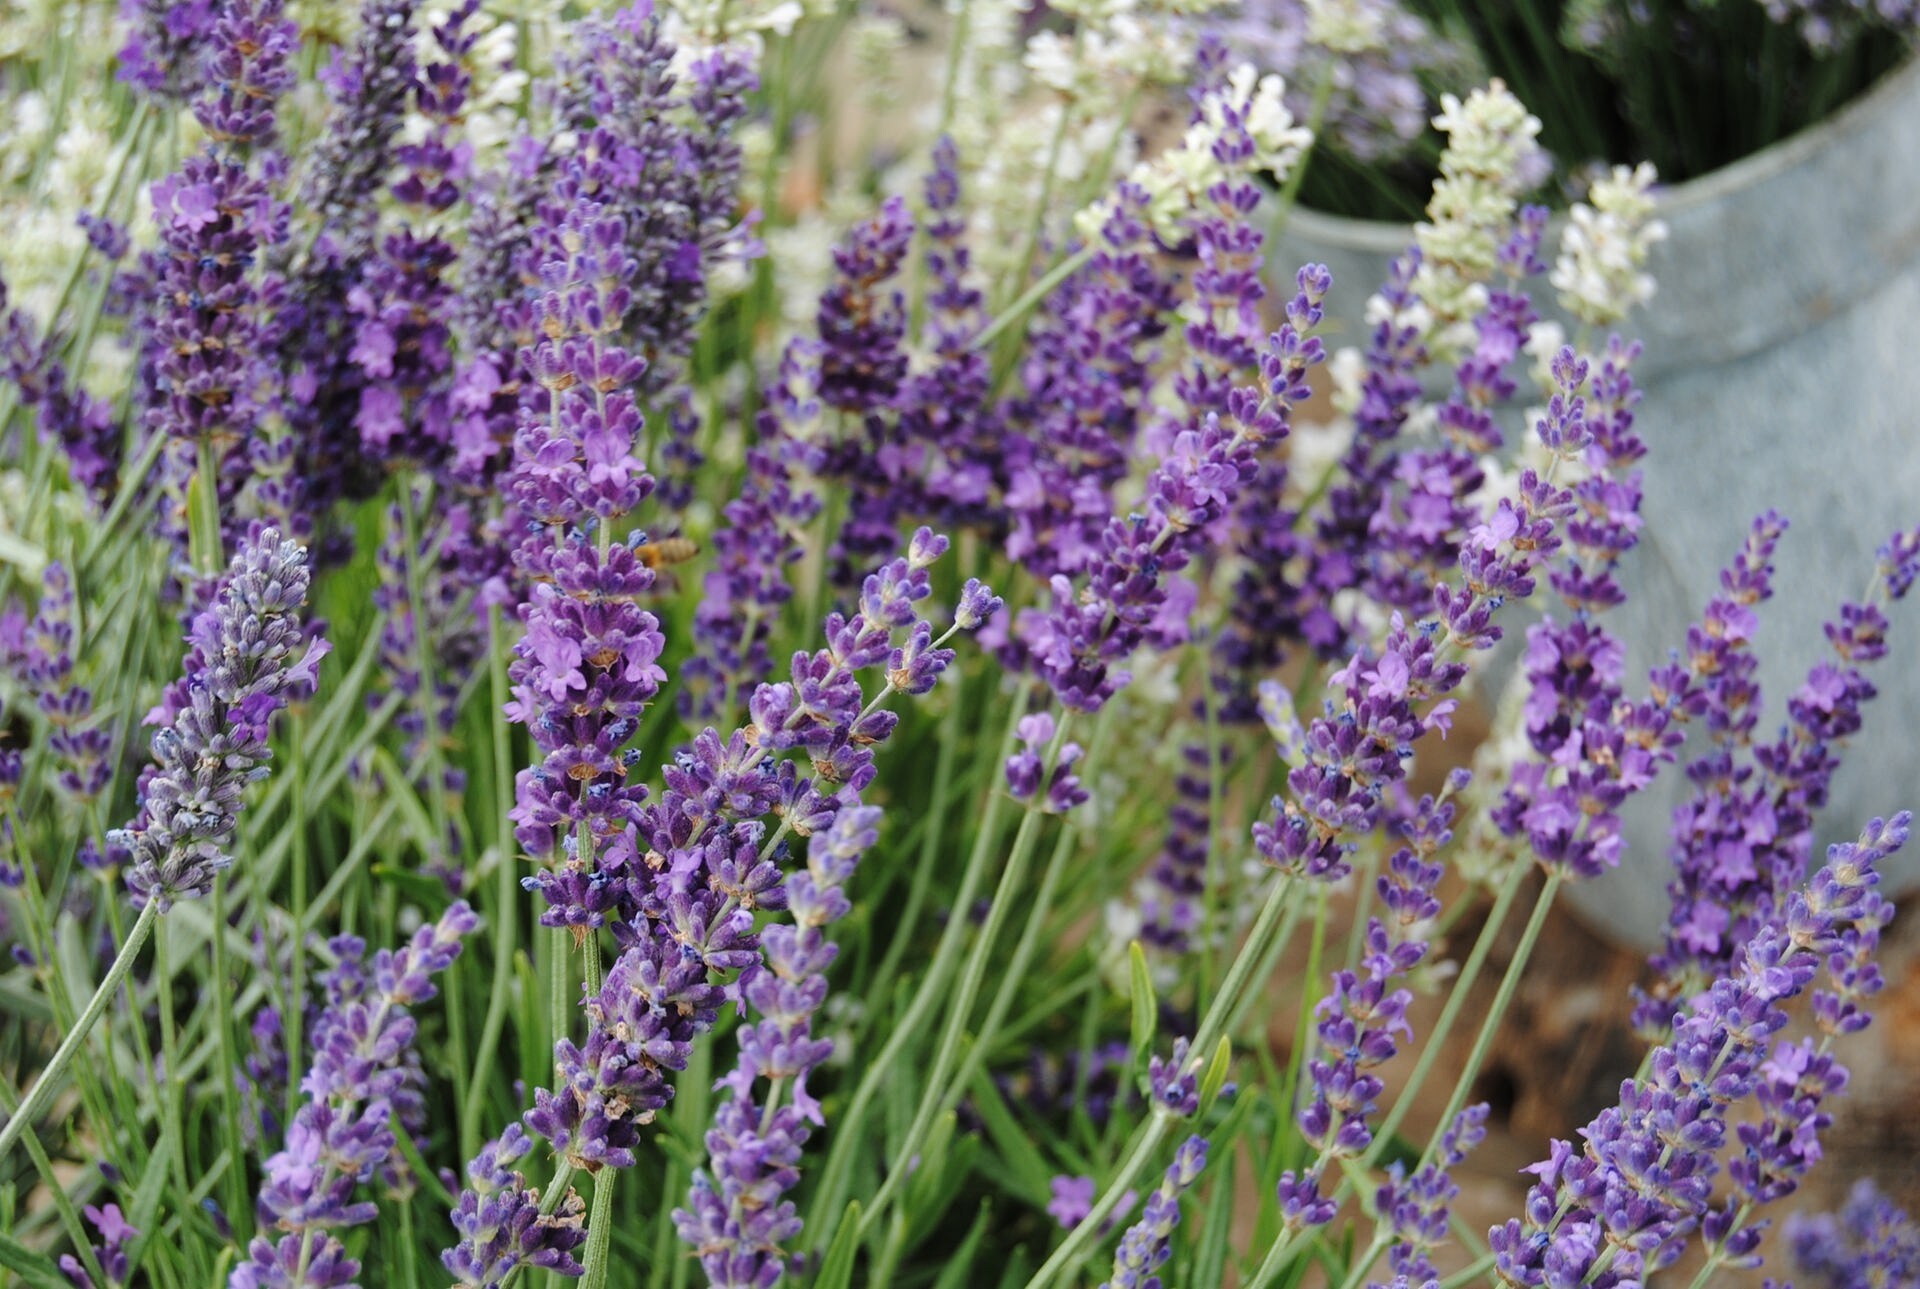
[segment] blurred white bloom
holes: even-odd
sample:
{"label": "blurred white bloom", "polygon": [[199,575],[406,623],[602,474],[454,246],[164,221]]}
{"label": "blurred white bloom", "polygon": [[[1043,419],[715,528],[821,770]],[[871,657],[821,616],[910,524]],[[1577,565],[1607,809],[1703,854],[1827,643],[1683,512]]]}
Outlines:
{"label": "blurred white bloom", "polygon": [[1534,323],[1523,350],[1531,358],[1530,375],[1543,394],[1549,396],[1555,391],[1556,382],[1552,372],[1552,363],[1559,351],[1566,343],[1566,332],[1559,323],[1549,320],[1541,320]]}
{"label": "blurred white bloom", "polygon": [[[1226,85],[1210,94],[1201,104],[1199,119],[1190,125],[1179,144],[1134,167],[1129,179],[1148,192],[1147,217],[1161,236],[1174,241],[1204,192],[1229,175],[1214,153],[1215,145],[1228,133],[1230,106],[1244,124],[1254,147],[1246,168],[1282,181],[1312,141],[1312,132],[1296,125],[1284,102],[1284,84],[1279,76],[1260,76],[1250,64],[1241,64],[1229,75]],[[1080,233],[1090,239],[1096,235],[1108,212],[1104,201],[1082,211],[1077,220]]]}
{"label": "blurred white bloom", "polygon": [[1289,498],[1296,502],[1303,501],[1327,479],[1351,445],[1355,429],[1354,422],[1346,415],[1324,422],[1298,422],[1287,440],[1288,458],[1287,483]]}
{"label": "blurred white bloom", "polygon": [[687,55],[728,45],[742,45],[756,50],[766,35],[788,36],[808,13],[807,7],[798,0],[667,0],[664,29],[667,37]]}
{"label": "blurred white bloom", "polygon": [[1495,269],[1502,241],[1522,194],[1536,182],[1541,152],[1536,140],[1542,125],[1496,78],[1487,88],[1474,90],[1464,102],[1451,94],[1442,95],[1442,111],[1433,123],[1449,137],[1440,162],[1441,174],[1428,207],[1428,220],[1416,225],[1416,237],[1424,258],[1412,287],[1432,311],[1443,343],[1459,339],[1447,330],[1485,306],[1484,284]]}
{"label": "blurred white bloom", "polygon": [[1657,286],[1654,277],[1644,267],[1652,245],[1666,238],[1668,229],[1653,215],[1656,203],[1651,191],[1658,178],[1654,165],[1644,162],[1635,168],[1618,166],[1591,186],[1589,203],[1575,203],[1562,237],[1561,250],[1549,280],[1559,291],[1560,303],[1582,321],[1601,327],[1617,324],[1634,308],[1651,300]]}
{"label": "blurred white bloom", "polygon": [[857,78],[862,98],[869,110],[877,112],[894,106],[899,102],[901,54],[907,45],[908,33],[905,23],[895,15],[877,12],[860,14],[851,21],[847,36],[851,58],[858,72]]}
{"label": "blurred white bloom", "polygon": [[1389,22],[1394,15],[1391,9],[1375,0],[1305,0],[1308,39],[1314,43],[1339,53],[1358,54],[1382,51],[1387,47]]}
{"label": "blurred white bloom", "polygon": [[1331,401],[1336,409],[1345,416],[1351,417],[1358,409],[1362,398],[1366,369],[1364,356],[1356,346],[1344,346],[1333,354],[1327,365],[1328,374],[1332,385]]}

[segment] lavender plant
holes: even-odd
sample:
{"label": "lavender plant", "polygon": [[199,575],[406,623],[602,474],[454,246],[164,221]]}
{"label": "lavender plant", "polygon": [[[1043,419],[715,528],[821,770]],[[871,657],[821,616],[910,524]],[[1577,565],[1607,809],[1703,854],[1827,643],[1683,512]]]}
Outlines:
{"label": "lavender plant", "polygon": [[[1796,557],[1784,516],[1760,515],[1695,627],[1635,676],[1613,611],[1639,593],[1643,484],[1661,435],[1636,423],[1634,313],[1653,306],[1651,172],[1604,175],[1554,248],[1532,191],[1549,129],[1500,81],[1425,107],[1416,72],[1453,57],[1407,14],[1315,2],[1261,33],[1178,2],[958,7],[925,77],[899,77],[885,145],[817,150],[841,59],[912,47],[886,14],[763,2],[574,8],[369,0],[351,16],[258,0],[132,5],[54,52],[0,54],[10,100],[117,74],[122,177],[76,196],[52,164],[0,169],[0,183],[89,210],[66,287],[0,297],[0,939],[0,1283],[175,1286],[848,1285],[1625,1285],[1686,1265],[1699,1286],[1788,1256],[1837,1283],[1906,1274],[1911,1233],[1886,1200],[1862,1193],[1838,1219],[1776,1221],[1848,1161],[1835,1134],[1850,1045],[1884,988],[1879,864],[1908,838],[1898,813],[1814,861],[1828,790],[1902,636],[1920,529],[1893,535],[1778,718],[1764,708],[1755,643],[1777,562]],[[1463,1236],[1463,1173],[1500,1116],[1472,1096],[1563,891],[1619,864],[1630,803],[1663,773],[1685,774],[1664,943],[1616,1014],[1641,1034],[1612,1105],[1510,1187],[1511,1220]],[[1271,262],[1266,230],[1293,201],[1317,136],[1378,159],[1432,124],[1443,139],[1424,221],[1361,318],[1330,317],[1330,270]],[[1180,121],[1157,147],[1134,125],[1150,102]],[[1545,290],[1583,325],[1571,338],[1540,318]],[[1493,735],[1460,748],[1472,705],[1492,708]]]}

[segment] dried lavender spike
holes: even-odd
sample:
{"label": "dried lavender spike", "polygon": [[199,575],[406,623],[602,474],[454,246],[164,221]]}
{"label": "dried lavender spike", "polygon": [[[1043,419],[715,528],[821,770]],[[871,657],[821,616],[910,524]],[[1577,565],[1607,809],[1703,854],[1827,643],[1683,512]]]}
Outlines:
{"label": "dried lavender spike", "polygon": [[307,638],[300,615],[310,578],[305,549],[270,528],[259,528],[238,550],[211,603],[191,622],[183,677],[171,685],[147,720],[162,727],[153,736],[154,765],[142,776],[140,811],[127,827],[109,833],[109,841],[131,852],[127,882],[136,906],[155,901],[163,913],[175,900],[206,895],[217,873],[233,863],[225,848],[231,843],[246,784],[266,776],[271,718],[287,704],[310,695],[317,682],[317,666],[330,648],[324,640]]}

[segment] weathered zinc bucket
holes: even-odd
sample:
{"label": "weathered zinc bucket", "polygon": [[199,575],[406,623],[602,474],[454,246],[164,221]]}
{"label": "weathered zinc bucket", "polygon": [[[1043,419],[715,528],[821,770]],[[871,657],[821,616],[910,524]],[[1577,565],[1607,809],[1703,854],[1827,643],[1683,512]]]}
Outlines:
{"label": "weathered zinc bucket", "polygon": [[[1717,587],[1717,571],[1736,551],[1753,516],[1774,507],[1792,522],[1776,561],[1776,590],[1757,640],[1766,705],[1759,732],[1770,737],[1784,717],[1785,700],[1827,648],[1820,628],[1842,600],[1863,594],[1878,546],[1893,530],[1920,522],[1920,62],[1916,60],[1823,124],[1706,177],[1668,189],[1660,209],[1671,236],[1653,250],[1659,295],[1623,327],[1647,346],[1635,373],[1645,392],[1636,425],[1648,443],[1645,540],[1625,570],[1631,601],[1612,620],[1629,645],[1629,677],[1664,659]],[[1920,603],[1896,606],[1890,656],[1869,670],[1880,691],[1846,757],[1824,817],[1825,841],[1850,833],[1872,816],[1920,805]],[[1628,815],[1630,850],[1620,870],[1576,891],[1579,911],[1607,934],[1643,946],[1656,942],[1667,906],[1667,821],[1686,784],[1676,767]],[[1293,216],[1270,261],[1281,273],[1306,260],[1327,263],[1336,277],[1329,317],[1356,320],[1387,265],[1412,240],[1409,228],[1299,212]],[[1920,851],[1908,850],[1891,869],[1896,890],[1920,886]]]}

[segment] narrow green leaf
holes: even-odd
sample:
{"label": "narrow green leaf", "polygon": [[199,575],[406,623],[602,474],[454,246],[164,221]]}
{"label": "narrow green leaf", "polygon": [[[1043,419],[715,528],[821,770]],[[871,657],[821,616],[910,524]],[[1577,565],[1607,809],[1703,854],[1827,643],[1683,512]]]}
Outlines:
{"label": "narrow green leaf", "polygon": [[1019,1181],[1019,1191],[1023,1197],[1036,1204],[1044,1203],[1048,1196],[1052,1171],[1033,1143],[1032,1134],[1018,1124],[1006,1106],[998,1089],[982,1068],[973,1081],[973,1107],[981,1117],[990,1141]]}
{"label": "narrow green leaf", "polygon": [[856,1200],[850,1202],[839,1224],[832,1242],[823,1260],[820,1272],[814,1283],[814,1289],[847,1289],[851,1285],[859,1247],[859,1227],[860,1203]]}
{"label": "narrow green leaf", "polygon": [[991,1201],[983,1199],[976,1220],[965,1239],[946,1259],[946,1265],[932,1289],[967,1289],[978,1280],[971,1273],[974,1259],[983,1240],[992,1216]]}
{"label": "narrow green leaf", "polygon": [[22,1283],[34,1289],[71,1289],[70,1283],[54,1263],[43,1255],[27,1249],[5,1234],[0,1234],[0,1266],[20,1277]]}
{"label": "narrow green leaf", "polygon": [[1225,1268],[1230,1249],[1235,1193],[1235,1163],[1233,1150],[1216,1150],[1209,1162],[1213,1179],[1204,1208],[1204,1217],[1194,1256],[1193,1269],[1187,1283],[1197,1286],[1226,1284]]}
{"label": "narrow green leaf", "polygon": [[1158,1016],[1157,1001],[1149,967],[1141,943],[1137,940],[1130,942],[1128,952],[1132,1018],[1131,1025],[1131,1041],[1134,1053],[1138,1054],[1150,1051]]}
{"label": "narrow green leaf", "polygon": [[947,1162],[948,1149],[951,1144],[958,1117],[951,1111],[936,1118],[926,1137],[919,1154],[918,1165],[905,1194],[905,1211],[917,1217],[928,1212],[927,1206],[942,1183]]}
{"label": "narrow green leaf", "polygon": [[1022,1244],[1014,1248],[1006,1261],[1003,1272],[998,1283],[1001,1289],[1014,1289],[1019,1286],[1024,1286],[1030,1279],[1033,1267],[1026,1246]]}
{"label": "narrow green leaf", "polygon": [[1199,1090],[1199,1115],[1204,1117],[1210,1110],[1224,1086],[1231,1071],[1232,1061],[1231,1043],[1228,1036],[1222,1034],[1211,1061],[1202,1078]]}

